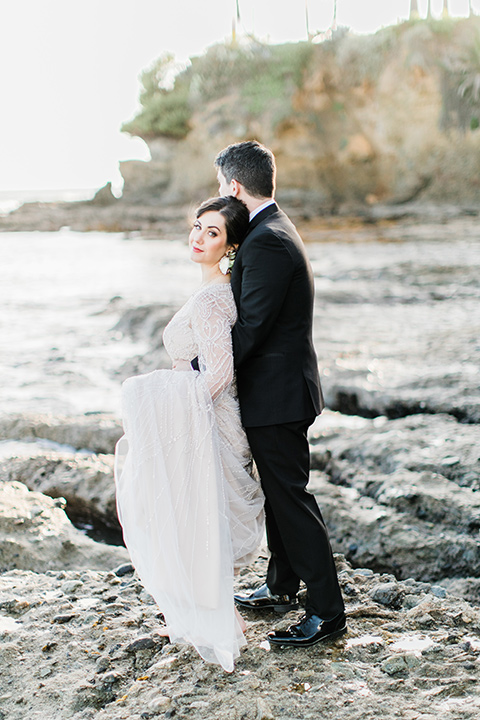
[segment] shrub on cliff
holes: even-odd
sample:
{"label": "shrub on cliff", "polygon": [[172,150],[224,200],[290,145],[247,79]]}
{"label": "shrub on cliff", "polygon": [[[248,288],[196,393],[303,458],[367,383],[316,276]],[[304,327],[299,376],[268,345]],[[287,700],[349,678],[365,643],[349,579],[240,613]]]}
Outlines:
{"label": "shrub on cliff", "polygon": [[122,131],[148,139],[157,136],[182,138],[188,134],[191,115],[199,105],[236,93],[240,93],[245,111],[253,116],[260,115],[273,103],[276,107],[277,121],[283,115],[291,112],[291,98],[296,89],[301,86],[303,75],[313,51],[312,45],[307,42],[267,46],[254,41],[245,46],[224,44],[212,46],[204,55],[192,58],[189,67],[177,74],[170,88],[168,81],[174,66],[172,55],[163,56],[141,74],[142,90],[140,96],[141,110],[133,119],[122,126]]}
{"label": "shrub on cliff", "polygon": [[122,125],[122,131],[140,137],[147,140],[156,136],[184,137],[188,133],[189,127],[188,123],[191,115],[189,96],[190,82],[184,73],[179,73],[175,78],[173,87],[169,87],[175,68],[174,57],[170,54],[166,54],[157,59],[150,68],[143,71],[140,77],[142,86],[140,97],[141,111],[130,121]]}
{"label": "shrub on cliff", "polygon": [[442,87],[444,101],[441,122],[443,128],[457,127],[464,131],[468,129],[475,130],[480,127],[480,30],[477,36],[470,45],[460,51],[453,49],[445,57],[442,63],[443,70]]}

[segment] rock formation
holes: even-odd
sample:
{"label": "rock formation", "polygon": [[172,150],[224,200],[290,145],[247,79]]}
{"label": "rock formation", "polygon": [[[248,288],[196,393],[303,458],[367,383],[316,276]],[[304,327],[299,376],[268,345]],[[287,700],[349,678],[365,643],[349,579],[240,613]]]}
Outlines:
{"label": "rock formation", "polygon": [[[187,134],[182,139],[137,130],[151,147],[152,161],[146,164],[122,163],[125,199],[153,198],[160,204],[196,202],[216,190],[212,161],[221,146],[253,137],[273,148],[278,164],[278,197],[283,205],[301,208],[310,215],[355,211],[380,204],[451,202],[464,206],[480,207],[477,160],[480,149],[480,98],[464,84],[479,73],[473,50],[480,34],[479,18],[454,21],[417,21],[379,31],[373,36],[355,37],[340,29],[331,40],[313,46],[297,77],[296,56],[280,78],[275,75],[274,65],[282,62],[282,53],[268,66],[269,49],[253,46],[237,52],[236,64],[245,64],[245,77],[219,78],[213,89],[207,75],[216,58],[224,67],[220,74],[234,73],[235,49],[215,48],[203,59],[193,59],[192,67],[184,73],[177,95],[184,91],[184,84],[189,80],[193,109]],[[249,64],[264,97],[260,98],[247,81]],[[135,134],[135,120],[125,128]],[[175,101],[175,88],[169,93]]]}
{"label": "rock formation", "polygon": [[[246,47],[215,46],[177,77],[174,88],[168,91],[160,87],[145,115],[126,124],[125,130],[143,137],[150,147],[150,162],[127,161],[120,164],[125,183],[122,198],[116,201],[105,186],[91,202],[54,204],[30,203],[0,219],[0,230],[58,229],[65,225],[77,230],[133,231],[142,230],[167,235],[182,213],[217,191],[213,161],[218,151],[228,143],[255,138],[272,148],[278,161],[277,199],[296,219],[333,214],[362,214],[372,219],[399,206],[407,213],[409,204],[424,212],[432,205],[453,204],[462,212],[478,213],[480,206],[480,186],[478,182],[478,158],[480,151],[480,110],[478,52],[480,19],[474,16],[467,19],[417,20],[380,30],[373,36],[353,36],[342,27],[324,42],[269,47],[253,41]],[[179,114],[190,118],[178,127]],[[151,114],[160,127],[147,124]]]}
{"label": "rock formation", "polygon": [[64,511],[66,501],[62,498],[53,500],[38,492],[30,492],[25,485],[19,482],[2,482],[0,486],[0,559],[2,572],[13,569],[29,570],[35,573],[41,573],[51,570],[90,569],[94,571],[129,561],[125,548],[105,545],[95,542],[73,527]]}

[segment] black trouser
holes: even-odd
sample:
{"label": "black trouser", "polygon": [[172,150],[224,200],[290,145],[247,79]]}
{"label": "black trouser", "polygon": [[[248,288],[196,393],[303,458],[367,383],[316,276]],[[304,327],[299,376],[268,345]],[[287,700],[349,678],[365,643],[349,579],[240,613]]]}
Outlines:
{"label": "black trouser", "polygon": [[297,593],[300,580],[305,582],[307,589],[306,611],[315,613],[327,621],[343,611],[344,607],[327,530],[315,498],[305,490],[309,476],[309,451],[307,431],[313,420],[305,420],[286,424],[245,428],[252,453],[260,475],[262,487],[266,498],[265,507],[268,544],[271,554],[267,575],[267,584],[272,593],[293,595]]}

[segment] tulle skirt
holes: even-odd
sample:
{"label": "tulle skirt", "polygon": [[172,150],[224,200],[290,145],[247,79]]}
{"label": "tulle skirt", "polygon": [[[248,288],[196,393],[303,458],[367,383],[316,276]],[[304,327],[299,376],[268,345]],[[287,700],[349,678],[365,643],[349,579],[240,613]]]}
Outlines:
{"label": "tulle skirt", "polygon": [[258,480],[252,472],[250,455],[245,434],[241,425],[237,401],[228,389],[213,403],[201,373],[160,370],[128,379],[122,388],[124,435],[117,444],[115,470],[118,512],[127,548],[144,587],[153,597],[164,615],[172,642],[191,643],[205,660],[219,664],[227,671],[232,671],[234,661],[245,641],[234,612],[233,593],[234,568],[247,564],[252,560],[263,535],[263,497]]}

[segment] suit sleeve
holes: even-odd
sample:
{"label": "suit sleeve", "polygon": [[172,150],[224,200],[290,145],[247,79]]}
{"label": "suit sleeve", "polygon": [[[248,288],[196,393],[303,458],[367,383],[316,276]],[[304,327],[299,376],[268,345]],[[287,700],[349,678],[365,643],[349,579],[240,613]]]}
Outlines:
{"label": "suit sleeve", "polygon": [[280,311],[290,284],[294,268],[292,259],[288,250],[278,237],[271,233],[265,233],[255,238],[254,242],[244,248],[245,252],[242,259],[243,268],[240,297],[238,301],[239,315],[232,331],[235,364],[237,368],[257,351],[268,335]]}

